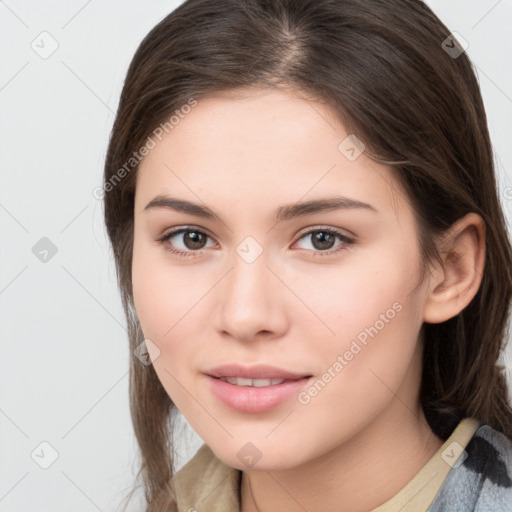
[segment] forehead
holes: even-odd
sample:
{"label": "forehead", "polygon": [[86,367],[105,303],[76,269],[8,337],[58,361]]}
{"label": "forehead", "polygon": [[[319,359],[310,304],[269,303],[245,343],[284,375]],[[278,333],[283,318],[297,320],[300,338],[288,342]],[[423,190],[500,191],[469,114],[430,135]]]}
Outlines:
{"label": "forehead", "polygon": [[352,140],[340,120],[322,103],[286,92],[264,89],[249,89],[202,99],[167,133],[158,140],[154,138],[156,145],[142,161],[137,172],[136,208],[140,210],[157,194],[179,195],[196,202],[199,197],[209,202],[225,205],[232,204],[234,197],[239,203],[246,201],[246,210],[257,204],[259,210],[266,204],[279,204],[337,194],[368,202],[381,211],[393,210],[395,214],[408,209],[407,199],[389,168],[376,163],[363,153],[354,159],[354,153],[345,152]]}

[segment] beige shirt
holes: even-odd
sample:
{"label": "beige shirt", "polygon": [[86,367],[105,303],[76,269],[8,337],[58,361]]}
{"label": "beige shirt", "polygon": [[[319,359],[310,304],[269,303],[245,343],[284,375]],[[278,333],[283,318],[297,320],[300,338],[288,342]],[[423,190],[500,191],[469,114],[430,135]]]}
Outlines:
{"label": "beige shirt", "polygon": [[[227,465],[219,459],[207,445],[203,444],[196,453],[176,474],[173,479],[177,498],[178,512],[240,512],[240,490],[242,471]],[[370,512],[394,512],[407,510],[407,512],[425,512],[431,504],[462,450],[468,443],[480,424],[476,419],[466,418],[459,423],[450,436],[433,456],[411,480],[394,496]]]}

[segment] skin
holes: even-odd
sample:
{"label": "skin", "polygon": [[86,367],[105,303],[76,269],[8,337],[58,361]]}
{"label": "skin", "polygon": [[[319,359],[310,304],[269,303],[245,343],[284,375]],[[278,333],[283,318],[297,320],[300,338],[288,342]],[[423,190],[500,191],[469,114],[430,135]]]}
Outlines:
{"label": "skin", "polygon": [[[133,285],[134,303],[145,336],[161,351],[152,363],[165,390],[193,428],[224,463],[242,470],[242,512],[287,510],[368,511],[394,496],[438,450],[443,441],[435,436],[426,422],[419,401],[422,343],[420,332],[423,322],[441,322],[459,313],[477,293],[483,269],[485,227],[476,213],[462,218],[440,242],[445,268],[434,266],[426,279],[420,283],[420,253],[413,210],[388,167],[375,164],[364,152],[352,162],[337,147],[349,135],[342,124],[322,103],[283,91],[251,89],[201,100],[146,156],[138,170],[134,214]],[[350,347],[357,335],[372,325],[397,302],[402,308],[306,405],[294,397],[270,412],[254,414],[238,412],[226,407],[211,392],[202,372],[223,363],[269,364],[320,378]],[[333,196],[334,192],[372,205],[378,212],[357,208],[319,212],[274,224],[273,214],[280,205]],[[223,220],[202,218],[165,208],[143,209],[159,193],[206,205]],[[327,226],[357,241],[350,246],[336,238],[327,257],[306,232]],[[162,243],[157,239],[174,228],[192,226],[210,235],[203,249],[196,249],[182,234]],[[249,235],[262,247],[263,253],[250,264],[238,255],[235,248]],[[261,459],[248,468],[236,454],[249,441],[261,452]],[[166,250],[166,246],[197,254],[183,258]]]}

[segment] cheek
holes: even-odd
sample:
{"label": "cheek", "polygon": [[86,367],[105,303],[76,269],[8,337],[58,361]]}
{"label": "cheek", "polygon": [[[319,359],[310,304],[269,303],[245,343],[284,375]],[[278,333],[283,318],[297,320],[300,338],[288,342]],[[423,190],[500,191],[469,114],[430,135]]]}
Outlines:
{"label": "cheek", "polygon": [[300,300],[296,301],[296,306],[288,310],[293,317],[293,322],[301,325],[311,334],[322,338],[331,345],[337,340],[350,340],[366,328],[370,328],[377,321],[381,325],[380,316],[387,315],[384,320],[395,318],[397,309],[406,305],[411,299],[408,295],[417,284],[417,256],[409,250],[400,252],[394,249],[393,244],[381,245],[378,250],[361,250],[353,253],[339,262],[329,266],[321,265],[313,272],[311,265],[295,268],[284,278],[293,284],[293,291]]}
{"label": "cheek", "polygon": [[[306,333],[323,332],[323,337],[317,335],[314,340],[304,340],[304,351],[311,353],[313,342],[315,355],[321,375],[317,388],[304,396],[304,403],[313,398],[317,406],[328,412],[331,401],[345,404],[355,412],[360,411],[361,400],[365,400],[370,408],[378,408],[389,396],[389,388],[397,389],[411,363],[421,323],[421,294],[417,296],[411,293],[417,283],[415,255],[408,252],[392,254],[392,247],[388,250],[379,251],[379,255],[358,255],[358,261],[344,267],[340,266],[313,278],[304,275],[298,283],[307,302],[321,322],[311,316],[309,322],[297,315],[296,321]],[[307,325],[320,325],[322,332]],[[323,388],[330,388],[324,394]]]}
{"label": "cheek", "polygon": [[[399,400],[405,404],[410,402],[407,391],[401,391],[403,383],[408,381],[407,377],[414,355],[415,344],[413,339],[407,338],[410,330],[409,325],[408,311],[404,308],[377,333],[369,331],[364,344],[357,337],[340,340],[336,347],[332,347],[329,356],[325,357],[324,371],[298,398],[296,421],[300,419],[304,432],[311,428],[314,433],[317,425],[324,425],[324,439],[312,436],[313,451],[325,450],[326,446],[332,446],[363,429],[391,403],[396,395],[400,396]],[[404,414],[407,414],[407,405],[403,405]],[[291,427],[288,435],[294,435]]]}
{"label": "cheek", "polygon": [[205,279],[197,279],[198,273],[192,274],[192,266],[178,266],[169,264],[163,248],[155,248],[148,245],[138,244],[136,239],[134,243],[132,270],[132,279],[134,303],[137,314],[146,337],[161,340],[172,336],[177,326],[181,323],[186,323],[188,313],[194,306],[198,304],[208,289]]}
{"label": "cheek", "polygon": [[190,396],[185,390],[191,387],[192,370],[198,369],[200,365],[197,360],[200,354],[204,353],[205,348],[200,341],[205,339],[204,330],[211,327],[209,320],[210,316],[205,305],[212,300],[209,293],[220,277],[202,270],[197,269],[195,265],[171,265],[162,250],[138,246],[135,242],[133,256],[132,277],[134,304],[145,338],[150,340],[160,349],[159,357],[153,361],[153,366],[166,392],[181,411],[187,411],[191,407]]}
{"label": "cheek", "polygon": [[190,398],[183,386],[188,387],[189,369],[185,362],[190,362],[195,352],[192,341],[196,339],[189,323],[191,309],[204,294],[204,290],[196,290],[177,267],[172,272],[170,266],[163,263],[162,258],[155,257],[154,249],[145,249],[134,244],[132,277],[134,304],[144,337],[154,343],[159,349],[158,357],[152,360],[153,367],[165,391],[179,410],[189,413]]}
{"label": "cheek", "polygon": [[[331,284],[323,295],[309,296],[319,307],[317,312],[323,311],[323,319],[336,334],[319,342],[315,348],[315,353],[323,362],[322,372],[315,386],[306,391],[299,401],[306,406],[314,407],[320,416],[325,414],[324,421],[336,417],[341,423],[348,418],[353,422],[365,422],[368,414],[374,414],[385,406],[393,395],[392,390],[398,389],[410,367],[417,345],[417,336],[422,323],[421,310],[421,293],[417,296],[411,293],[417,283],[418,276],[414,266],[414,256],[387,258],[381,252],[380,257],[371,263],[367,260],[359,265],[350,265],[350,272],[334,271],[328,280]],[[331,404],[340,404],[340,409],[333,409]],[[409,266],[403,263],[408,258]]]}

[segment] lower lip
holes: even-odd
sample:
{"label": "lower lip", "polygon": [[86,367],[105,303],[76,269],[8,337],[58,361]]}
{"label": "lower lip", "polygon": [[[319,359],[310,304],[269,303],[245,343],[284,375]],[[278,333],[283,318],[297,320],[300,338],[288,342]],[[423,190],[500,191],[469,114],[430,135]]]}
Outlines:
{"label": "lower lip", "polygon": [[207,375],[210,387],[212,391],[222,403],[231,408],[238,411],[248,413],[262,413],[273,409],[301,391],[312,377],[306,377],[301,379],[284,382],[276,385],[260,387],[238,386]]}

